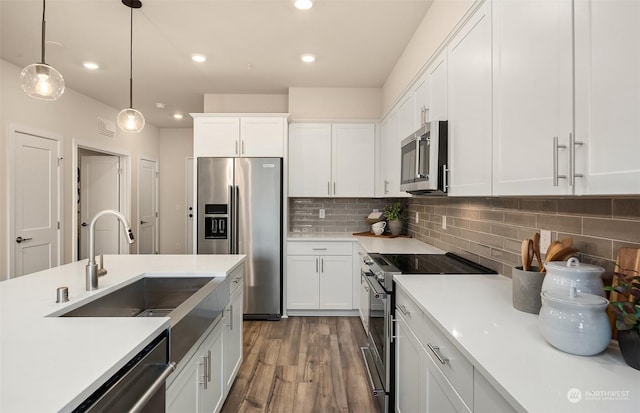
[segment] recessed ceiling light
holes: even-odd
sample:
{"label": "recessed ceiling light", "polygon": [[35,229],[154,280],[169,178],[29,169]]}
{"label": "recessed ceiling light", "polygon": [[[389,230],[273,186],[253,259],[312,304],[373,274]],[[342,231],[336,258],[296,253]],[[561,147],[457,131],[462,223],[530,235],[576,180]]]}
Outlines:
{"label": "recessed ceiling light", "polygon": [[179,120],[183,119],[183,114],[180,113],[176,113],[173,115],[174,119]]}
{"label": "recessed ceiling light", "polygon": [[47,40],[46,43],[48,45],[57,47],[64,48],[64,44],[60,42],[52,40]]}
{"label": "recessed ceiling light", "polygon": [[97,63],[91,62],[84,62],[83,65],[86,68],[91,70],[95,70],[99,68],[99,66]]}
{"label": "recessed ceiling light", "polygon": [[201,63],[206,62],[207,59],[206,56],[199,54],[194,54],[193,56],[192,54],[192,59],[194,62]]}
{"label": "recessed ceiling light", "polygon": [[166,108],[166,104],[161,102],[157,102],[156,104],[155,102],[155,107],[158,109],[164,109]]}
{"label": "recessed ceiling light", "polygon": [[301,10],[307,10],[311,8],[312,8],[313,4],[312,0],[295,0],[294,4],[296,8],[297,8]]}
{"label": "recessed ceiling light", "polygon": [[311,63],[315,61],[316,59],[316,57],[314,55],[310,54],[304,54],[301,56],[301,60],[306,63]]}

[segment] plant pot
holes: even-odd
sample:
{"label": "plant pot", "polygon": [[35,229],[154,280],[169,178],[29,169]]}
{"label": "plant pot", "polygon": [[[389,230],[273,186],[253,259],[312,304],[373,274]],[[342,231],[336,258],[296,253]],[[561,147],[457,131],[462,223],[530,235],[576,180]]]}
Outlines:
{"label": "plant pot", "polygon": [[392,235],[395,236],[399,235],[402,231],[403,226],[403,222],[399,220],[389,220],[388,222],[388,226]]}
{"label": "plant pot", "polygon": [[618,342],[623,358],[628,365],[637,370],[640,370],[640,331],[636,328],[628,330],[619,330],[617,334]]}

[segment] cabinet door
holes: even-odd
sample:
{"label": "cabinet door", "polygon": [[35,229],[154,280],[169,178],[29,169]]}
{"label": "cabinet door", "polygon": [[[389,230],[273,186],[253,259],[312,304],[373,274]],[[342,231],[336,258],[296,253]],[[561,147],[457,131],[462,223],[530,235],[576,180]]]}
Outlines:
{"label": "cabinet door", "polygon": [[332,195],[339,197],[374,197],[375,147],[375,125],[371,123],[352,123],[347,124],[332,124],[332,144],[333,174]]}
{"label": "cabinet door", "polygon": [[425,376],[423,379],[423,391],[426,396],[424,412],[429,413],[453,412],[462,413],[471,413],[470,409],[464,402],[451,384],[437,366],[438,361],[433,359],[428,352],[430,350],[422,348],[421,357],[422,369]]}
{"label": "cabinet door", "polygon": [[[447,52],[445,51],[437,57],[427,70],[429,92],[427,98],[427,105],[428,111],[425,115],[426,121],[444,121],[448,120],[448,73]],[[477,51],[481,53],[486,49],[481,49]]]}
{"label": "cabinet door", "polygon": [[243,330],[243,293],[244,289],[242,281],[230,298],[230,303],[226,310],[226,319],[224,334],[224,360],[223,364],[224,374],[225,395],[228,393],[234,381],[243,359],[243,344],[242,340]]}
{"label": "cabinet door", "polygon": [[416,82],[416,83],[413,87],[413,103],[414,107],[413,116],[413,130],[417,130],[428,121],[428,112],[431,108],[431,101],[429,79],[429,69]]}
{"label": "cabinet door", "polygon": [[476,370],[474,370],[474,394],[473,409],[474,413],[493,413],[498,412],[503,413],[514,412],[516,411],[481,374]]}
{"label": "cabinet door", "polygon": [[[485,2],[452,41],[448,48],[448,71],[449,159],[449,195],[491,195],[492,179],[491,151],[492,145],[491,111],[491,25],[490,4]],[[442,77],[434,76],[434,80]]]}
{"label": "cabinet door", "polygon": [[415,337],[402,317],[398,316],[396,324],[396,335],[395,344],[396,354],[395,367],[396,371],[395,378],[396,391],[395,396],[395,413],[406,413],[425,412],[426,398],[430,396],[425,393],[424,373],[421,364],[422,355],[423,351],[420,344]]}
{"label": "cabinet door", "polygon": [[319,309],[336,310],[350,310],[353,308],[352,301],[353,273],[352,256],[320,256],[320,282]]}
{"label": "cabinet door", "polygon": [[200,359],[202,363],[201,367],[202,371],[203,382],[200,386],[200,407],[199,411],[204,413],[217,412],[221,409],[224,399],[223,367],[221,368],[223,364],[223,329],[219,325],[210,333],[201,346],[199,351]]}
{"label": "cabinet door", "polygon": [[576,147],[576,172],[583,174],[584,178],[576,178],[576,194],[640,194],[640,8],[638,0],[597,1],[575,1],[575,51],[576,55],[575,76],[576,87],[575,114],[576,140],[585,144]]}
{"label": "cabinet door", "polygon": [[[549,195],[570,194],[572,190],[564,178],[556,188],[553,183],[554,160],[553,139],[558,136],[560,144],[567,145],[573,126],[572,14],[572,0],[522,0],[493,2],[494,35],[493,118],[493,165],[493,195]],[[568,154],[567,149],[559,149],[559,174],[567,176]]]}
{"label": "cabinet door", "polygon": [[179,374],[167,388],[166,395],[166,409],[167,413],[184,413],[191,412],[195,413],[199,411],[199,400],[200,384],[202,380],[200,365],[201,359],[193,357]]}
{"label": "cabinet door", "polygon": [[286,120],[278,117],[242,117],[240,126],[241,140],[240,152],[242,156],[253,157],[284,157],[284,149]]}
{"label": "cabinet door", "polygon": [[287,309],[319,309],[319,271],[320,259],[316,256],[290,256],[287,257]]}
{"label": "cabinet door", "polygon": [[318,196],[323,197],[331,196],[331,134],[331,124],[291,124],[289,131],[289,196],[296,197]]}
{"label": "cabinet door", "polygon": [[414,107],[413,94],[410,92],[403,96],[397,105],[397,132],[400,136],[399,141],[407,137],[417,129],[414,126]]}
{"label": "cabinet door", "polygon": [[407,197],[411,195],[400,190],[401,154],[401,139],[407,136],[400,135],[398,128],[398,112],[393,110],[389,115],[381,124],[381,143],[382,153],[380,158],[382,163],[383,197]]}
{"label": "cabinet door", "polygon": [[240,155],[240,118],[236,117],[197,117],[194,121],[194,157],[232,157]]}

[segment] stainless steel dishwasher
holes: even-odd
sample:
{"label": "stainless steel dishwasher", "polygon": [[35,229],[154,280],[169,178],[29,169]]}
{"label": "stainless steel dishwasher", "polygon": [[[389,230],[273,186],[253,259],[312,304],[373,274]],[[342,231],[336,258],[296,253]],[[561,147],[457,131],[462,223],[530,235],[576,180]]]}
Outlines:
{"label": "stainless steel dishwasher", "polygon": [[169,363],[168,329],[150,343],[79,406],[73,412],[147,412],[152,413],[165,412],[165,382],[167,378],[175,368],[175,363]]}

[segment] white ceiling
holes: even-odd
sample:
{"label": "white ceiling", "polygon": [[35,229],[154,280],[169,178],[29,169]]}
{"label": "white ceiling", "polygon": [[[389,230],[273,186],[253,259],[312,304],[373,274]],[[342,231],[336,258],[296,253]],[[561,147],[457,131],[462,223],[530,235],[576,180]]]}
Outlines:
{"label": "white ceiling", "polygon": [[[142,0],[143,7],[134,11],[133,53],[134,106],[143,112],[148,122],[161,127],[191,127],[188,112],[203,112],[203,93],[287,93],[288,87],[381,87],[431,4],[433,0],[317,0],[313,8],[307,11],[295,10],[292,0]],[[67,86],[116,108],[128,107],[130,9],[119,0],[46,0],[47,37],[46,62],[62,72]],[[40,29],[42,14],[42,0],[0,0],[1,58],[22,67],[40,61]],[[314,64],[301,63],[300,55],[304,53],[313,53],[318,57]],[[205,54],[209,60],[201,65],[191,62],[191,55],[195,53]],[[82,66],[83,61],[95,61],[101,66],[97,71],[89,71]],[[171,117],[174,112],[185,113],[185,120],[177,121]],[[165,102],[166,110],[156,109],[155,102]],[[49,43],[58,42],[64,46]]]}

